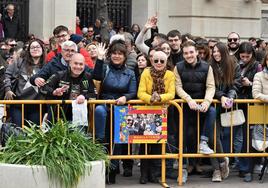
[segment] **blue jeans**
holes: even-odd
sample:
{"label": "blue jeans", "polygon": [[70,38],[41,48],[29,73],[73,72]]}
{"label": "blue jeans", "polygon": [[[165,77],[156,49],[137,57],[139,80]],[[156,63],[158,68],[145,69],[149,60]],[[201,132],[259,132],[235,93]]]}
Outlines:
{"label": "blue jeans", "polygon": [[[38,125],[40,125],[40,122],[39,105],[24,105],[24,125],[28,125],[27,124],[26,120],[34,123]],[[11,105],[10,108],[10,114],[12,122],[17,125],[21,127],[22,125],[22,112],[21,105]]]}
{"label": "blue jeans", "polygon": [[[255,160],[255,158],[243,157],[245,158],[240,157],[238,163],[239,170],[244,172],[248,172],[252,173],[254,168]],[[241,126],[241,153],[246,153],[247,151],[247,122],[246,122],[242,125]],[[242,109],[244,113],[246,121],[247,121],[247,112],[248,114],[247,108],[247,104],[239,104],[239,109]],[[252,152],[251,150],[253,149],[252,146],[251,142],[252,136],[252,132],[250,129],[249,136],[249,151]]]}
{"label": "blue jeans", "polygon": [[109,110],[107,106],[105,105],[98,105],[97,107],[96,105],[95,114],[95,128],[96,138],[102,141],[103,141],[105,137],[105,133],[106,123],[108,111]]}
{"label": "blue jeans", "polygon": [[[184,152],[191,153],[196,153],[197,151],[197,113],[199,112],[190,109],[188,105],[186,104],[183,109],[184,119],[184,131],[183,129],[184,135]],[[203,140],[208,141],[211,135],[213,135],[214,125],[216,118],[216,111],[214,107],[210,106],[206,113],[204,113],[200,112],[200,130],[201,140]],[[189,161],[190,165],[194,166],[195,161],[194,159],[190,159]]]}
{"label": "blue jeans", "polygon": [[[235,153],[240,153],[242,145],[243,140],[242,133],[242,127],[240,126],[237,126],[233,127],[233,148]],[[231,148],[230,142],[231,128],[227,127],[223,127],[222,130],[222,138],[223,150],[225,153],[229,153],[230,151],[230,146]]]}
{"label": "blue jeans", "polygon": [[211,137],[210,136],[214,129],[214,125],[216,118],[216,111],[214,107],[210,106],[207,111],[206,113],[202,113],[200,114],[200,118],[201,120],[204,119],[204,123],[203,128],[201,131],[201,140],[209,141],[207,140]]}
{"label": "blue jeans", "polygon": [[[97,139],[102,142],[108,141],[109,143],[110,135],[110,127],[106,127],[108,114],[109,110],[108,106],[104,105],[98,105],[95,110],[95,127],[96,139]],[[117,144],[111,143],[109,144],[113,144],[113,155],[127,155],[128,151],[128,145],[126,144]],[[123,165],[124,169],[127,168],[128,168],[132,169],[133,165],[133,160],[121,160],[124,162]],[[110,168],[113,170],[114,170],[119,167],[119,160],[111,160],[111,164]]]}

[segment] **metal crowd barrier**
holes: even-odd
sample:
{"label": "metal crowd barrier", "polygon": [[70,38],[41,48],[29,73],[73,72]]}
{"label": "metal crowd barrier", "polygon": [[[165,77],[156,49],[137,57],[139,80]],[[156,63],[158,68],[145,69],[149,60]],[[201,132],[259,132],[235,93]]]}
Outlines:
{"label": "metal crowd barrier", "polygon": [[[247,104],[247,108],[248,114],[246,115],[247,119],[247,153],[234,153],[232,149],[233,139],[233,126],[230,127],[231,131],[230,142],[231,147],[230,149],[230,153],[217,153],[206,155],[198,153],[199,149],[200,123],[198,118],[197,125],[197,145],[197,153],[183,153],[183,105],[188,105],[182,100],[172,100],[167,103],[168,105],[172,105],[178,110],[179,114],[179,138],[178,142],[179,152],[170,154],[171,153],[166,153],[166,143],[161,143],[161,154],[155,155],[149,155],[147,152],[147,144],[145,144],[145,155],[133,155],[130,150],[130,144],[128,144],[128,155],[113,155],[113,112],[114,111],[110,110],[110,136],[109,159],[161,159],[161,171],[162,173],[160,183],[163,187],[169,187],[166,181],[166,159],[174,159],[178,160],[178,185],[182,185],[183,158],[189,158],[212,157],[267,157],[268,155],[265,151],[258,153],[249,153],[249,129],[250,125],[257,124],[262,124],[266,126],[268,119],[268,107],[262,101],[258,100],[244,100],[238,99],[234,100],[234,104],[243,104],[241,103]],[[50,104],[57,105],[57,118],[61,117],[60,116],[60,105],[65,104],[71,104],[71,100],[64,100],[66,101],[58,100],[0,100],[0,104],[4,104],[4,117],[6,114],[6,109],[7,105],[12,105],[17,104],[21,105],[22,111],[22,122],[24,122],[24,105],[35,104],[39,104],[40,114],[40,127],[42,122],[42,116],[43,112],[42,109],[43,105]],[[95,137],[94,112],[95,106],[99,104],[103,104],[110,105],[111,110],[115,104],[115,100],[88,100],[89,109],[89,123],[92,127],[91,131],[94,139]],[[147,105],[143,101],[139,100],[132,100],[127,102],[127,104],[138,105]],[[215,139],[217,132],[215,127],[214,136],[214,150],[216,153],[216,139]],[[220,102],[214,99],[211,105],[215,106]],[[204,100],[196,100],[197,103],[200,103]],[[161,103],[157,104],[161,106]],[[199,118],[199,111],[198,116]]]}

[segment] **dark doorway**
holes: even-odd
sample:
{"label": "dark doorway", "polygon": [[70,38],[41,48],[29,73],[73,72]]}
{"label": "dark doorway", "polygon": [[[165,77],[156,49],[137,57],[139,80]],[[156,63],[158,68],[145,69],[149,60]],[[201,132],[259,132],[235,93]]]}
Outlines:
{"label": "dark doorway", "polygon": [[0,3],[0,12],[3,16],[5,13],[5,7],[10,3],[15,5],[15,12],[18,16],[20,18],[21,28],[21,39],[25,41],[27,38],[29,30],[28,31],[29,25],[29,0],[1,0]]}
{"label": "dark doorway", "polygon": [[[131,0],[106,0],[108,12],[108,16],[111,22],[112,21],[113,22],[115,27],[123,26],[127,26],[130,27],[131,25]],[[100,0],[77,0],[77,14],[80,18],[81,22],[80,24],[82,28],[94,24],[98,14],[99,4],[100,4]]]}

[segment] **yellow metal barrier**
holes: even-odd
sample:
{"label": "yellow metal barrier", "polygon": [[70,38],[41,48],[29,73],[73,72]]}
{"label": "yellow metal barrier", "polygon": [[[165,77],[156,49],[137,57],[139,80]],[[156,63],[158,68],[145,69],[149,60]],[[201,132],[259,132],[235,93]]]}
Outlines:
{"label": "yellow metal barrier", "polygon": [[[113,139],[113,114],[112,110],[110,112],[110,153],[110,159],[162,159],[162,168],[161,185],[164,187],[169,187],[166,182],[165,173],[166,173],[165,164],[165,159],[177,159],[179,164],[178,171],[178,184],[182,186],[182,178],[183,158],[215,157],[261,157],[268,156],[268,153],[263,152],[261,153],[249,153],[248,147],[246,153],[233,153],[232,148],[230,153],[216,153],[208,155],[201,154],[197,153],[183,153],[183,113],[182,109],[185,101],[181,100],[172,100],[167,104],[175,106],[179,113],[179,138],[178,142],[179,148],[179,152],[174,154],[166,154],[165,143],[161,144],[162,148],[161,154],[157,155],[147,155],[147,144],[145,144],[145,155],[132,155],[130,151],[130,144],[128,144],[128,155],[113,155],[112,147]],[[247,134],[247,145],[249,148],[249,124],[267,124],[268,120],[268,108],[262,101],[258,100],[246,100],[236,99],[233,103],[247,104],[248,115],[247,124],[248,129]],[[29,104],[39,104],[40,114],[40,126],[42,121],[42,105],[47,104],[53,104],[58,105],[58,113],[57,117],[59,118],[59,114],[60,104],[71,104],[70,100],[63,101],[59,100],[12,100],[8,101],[4,100],[0,100],[0,104],[4,104],[5,105],[4,109],[6,109],[6,105],[22,104],[22,122],[24,122],[24,105]],[[110,105],[111,109],[112,109],[116,102],[113,100],[89,100],[88,103],[93,110],[97,104],[105,104]],[[94,109],[91,114],[89,112],[89,119],[93,125],[92,132],[94,138],[95,136],[94,113]],[[131,100],[126,104],[144,104],[144,102],[140,100]],[[216,141],[215,137],[217,133],[215,128],[214,131],[214,151],[216,151]],[[198,142],[199,144],[200,124],[199,119],[197,123],[198,129]],[[220,101],[214,100],[212,105],[216,106],[216,104]],[[230,142],[232,146],[233,139],[232,133]],[[204,100],[196,100],[196,102],[200,103]],[[231,125],[231,133],[233,128]],[[199,151],[199,148],[196,150]]]}

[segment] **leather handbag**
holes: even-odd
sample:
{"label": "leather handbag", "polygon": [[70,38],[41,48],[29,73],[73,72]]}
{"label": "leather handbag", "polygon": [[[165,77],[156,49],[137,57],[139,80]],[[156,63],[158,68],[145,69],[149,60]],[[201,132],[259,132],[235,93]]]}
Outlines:
{"label": "leather handbag", "polygon": [[244,110],[238,109],[234,110],[233,110],[229,112],[226,111],[225,113],[221,113],[220,115],[221,125],[224,127],[228,127],[241,125],[241,124],[245,123],[245,117],[243,111]]}

